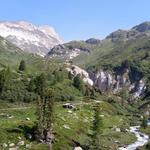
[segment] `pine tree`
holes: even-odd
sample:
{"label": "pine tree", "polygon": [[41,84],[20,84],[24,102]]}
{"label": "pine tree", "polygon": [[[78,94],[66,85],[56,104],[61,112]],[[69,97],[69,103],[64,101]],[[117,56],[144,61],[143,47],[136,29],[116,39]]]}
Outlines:
{"label": "pine tree", "polygon": [[68,79],[72,80],[73,78],[73,76],[70,70],[68,74]]}
{"label": "pine tree", "polygon": [[55,78],[56,82],[62,82],[63,80],[63,73],[61,69],[58,71],[54,71],[53,74]]}
{"label": "pine tree", "polygon": [[90,90],[87,85],[86,87],[85,85],[85,94],[84,95],[86,96],[90,96]]}
{"label": "pine tree", "polygon": [[147,127],[147,119],[144,117],[142,121],[141,128],[142,126],[145,130]]}
{"label": "pine tree", "polygon": [[20,63],[19,67],[19,71],[25,71],[26,69],[26,64],[24,60],[23,59]]}
{"label": "pine tree", "polygon": [[3,91],[4,87],[8,86],[7,85],[8,80],[9,81],[11,74],[10,68],[9,67],[5,69],[3,69],[0,73],[0,93]]}
{"label": "pine tree", "polygon": [[54,106],[53,92],[50,88],[49,91],[46,86],[46,78],[44,74],[42,74],[36,78],[36,90],[35,90],[38,95],[37,112],[37,136],[36,134],[37,140],[47,143],[49,143],[50,149],[51,150],[52,148],[52,144],[53,136],[52,132],[53,114],[53,104]]}
{"label": "pine tree", "polygon": [[33,92],[35,91],[36,87],[35,83],[35,79],[31,79],[28,85],[28,91]]}
{"label": "pine tree", "polygon": [[147,59],[149,56],[150,58],[150,56],[149,52],[146,52],[143,58],[143,59]]}
{"label": "pine tree", "polygon": [[126,101],[127,101],[129,96],[128,91],[126,87],[123,87],[120,93],[121,99],[121,105],[124,106],[125,102]]}
{"label": "pine tree", "polygon": [[80,88],[81,84],[80,74],[79,74],[75,76],[73,80],[73,84],[78,90]]}
{"label": "pine tree", "polygon": [[130,66],[130,61],[128,60],[124,60],[126,61],[123,61],[121,65],[123,69],[124,68],[129,68]]}
{"label": "pine tree", "polygon": [[52,149],[52,142],[54,137],[53,136],[52,130],[53,118],[53,110],[54,102],[53,95],[51,90],[47,91],[44,98],[39,97],[38,101],[37,114],[37,121],[38,119],[37,126],[37,139],[42,142],[47,143],[49,144],[50,150]]}
{"label": "pine tree", "polygon": [[91,91],[91,95],[90,93],[91,98],[95,97],[95,91],[92,87]]}
{"label": "pine tree", "polygon": [[6,79],[6,78],[4,70],[2,72],[1,70],[0,77],[0,93],[3,91]]}
{"label": "pine tree", "polygon": [[46,77],[44,73],[42,73],[42,74],[37,77],[36,76],[35,83],[35,87],[36,85],[35,91],[39,96],[40,94],[41,99],[44,95],[46,86]]}
{"label": "pine tree", "polygon": [[92,149],[95,150],[101,150],[100,143],[100,136],[103,132],[102,127],[103,129],[103,123],[102,119],[100,115],[100,108],[97,104],[95,107],[94,105],[94,117],[92,131],[93,129],[92,141],[91,146],[92,144]]}
{"label": "pine tree", "polygon": [[36,136],[37,140],[38,140],[42,139],[40,138],[43,137],[43,129],[44,131],[43,126],[43,102],[40,96],[38,96],[37,103],[37,109],[36,113],[37,119],[37,125],[36,123],[37,127]]}

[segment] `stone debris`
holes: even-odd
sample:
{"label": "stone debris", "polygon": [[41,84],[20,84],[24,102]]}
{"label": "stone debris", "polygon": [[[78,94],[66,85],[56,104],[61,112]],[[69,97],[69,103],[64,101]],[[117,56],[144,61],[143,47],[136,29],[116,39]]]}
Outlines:
{"label": "stone debris", "polygon": [[9,148],[9,150],[19,150],[19,147],[12,147],[14,148]]}
{"label": "stone debris", "polygon": [[30,121],[30,118],[27,117],[26,120]]}
{"label": "stone debris", "polygon": [[10,143],[9,146],[10,147],[14,147],[16,145],[14,143]]}
{"label": "stone debris", "polygon": [[26,144],[26,148],[30,149],[32,145],[30,144]]}
{"label": "stone debris", "polygon": [[13,115],[9,115],[8,118],[11,119],[15,117]]}
{"label": "stone debris", "polygon": [[8,147],[8,144],[4,143],[3,142],[3,146],[4,148]]}
{"label": "stone debris", "polygon": [[70,110],[68,110],[68,113],[72,113],[72,111]]}
{"label": "stone debris", "polygon": [[65,124],[65,125],[62,126],[66,129],[70,129],[70,127],[69,126]]}
{"label": "stone debris", "polygon": [[20,141],[20,143],[19,141],[17,145],[19,146],[23,146],[25,144],[24,141]]}

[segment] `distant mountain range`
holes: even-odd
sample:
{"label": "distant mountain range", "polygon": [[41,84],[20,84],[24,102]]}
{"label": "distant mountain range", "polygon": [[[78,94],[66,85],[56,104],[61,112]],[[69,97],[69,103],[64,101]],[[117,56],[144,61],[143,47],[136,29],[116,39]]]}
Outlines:
{"label": "distant mountain range", "polygon": [[42,56],[45,56],[53,46],[63,43],[59,36],[52,27],[46,25],[44,26],[37,26],[32,24],[28,22],[23,21],[13,22],[6,21],[4,22],[0,22],[0,36],[4,37],[5,38],[12,43],[16,45],[23,50],[28,52],[35,53]]}
{"label": "distant mountain range", "polygon": [[[103,54],[109,51],[111,47],[111,49],[113,49],[117,46],[126,44],[135,40],[146,38],[150,37],[150,22],[146,22],[139,24],[128,30],[124,30],[120,29],[109,34],[106,38],[102,40],[91,38],[85,41],[72,41],[64,44],[60,44],[56,46],[53,47],[49,52],[47,56],[51,58],[52,57],[59,57],[69,59],[73,59],[80,56],[81,55],[88,55],[88,57],[91,57],[92,53],[94,53],[94,51],[98,51],[96,52],[96,57],[98,57],[101,53]],[[77,60],[81,60],[82,62],[82,58]],[[86,59],[87,61],[87,57],[85,57]],[[121,47],[120,49],[122,49]],[[90,52],[90,56],[89,54]],[[97,53],[98,52],[98,55]]]}
{"label": "distant mountain range", "polygon": [[[73,41],[66,43],[60,44],[61,40],[57,41],[58,43],[51,48],[51,41],[47,39],[43,40],[43,34],[37,28],[42,28],[40,27],[36,27],[30,24],[30,25],[25,26],[25,22],[13,25],[12,32],[9,25],[8,31],[5,26],[7,26],[5,21],[5,23],[1,23],[0,28],[2,26],[6,31],[4,32],[1,28],[0,33],[3,33],[3,37],[0,37],[0,69],[8,66],[12,68],[16,68],[22,59],[27,62],[28,67],[31,72],[37,72],[37,70],[44,70],[52,68],[56,68],[56,66],[62,65],[66,65],[70,64],[71,68],[75,68],[72,64],[78,67],[78,66],[84,69],[88,72],[93,82],[98,88],[107,89],[107,79],[106,81],[106,85],[101,87],[101,83],[105,77],[105,79],[110,78],[110,81],[115,80],[119,83],[125,80],[129,80],[131,86],[134,82],[136,88],[138,88],[140,84],[144,87],[148,85],[150,87],[150,75],[149,77],[150,71],[150,22],[145,22],[136,26],[129,30],[118,30],[112,33],[102,40],[91,38],[85,41]],[[10,37],[5,35],[10,33],[15,35],[15,42],[10,40]],[[43,48],[37,44],[34,43],[35,39],[41,43],[46,42],[46,44],[43,44]],[[47,35],[52,40],[52,35],[59,38],[56,33],[51,32],[51,36]],[[28,31],[24,31],[24,35],[20,26],[23,26]],[[118,74],[121,78],[121,81],[115,79]],[[39,33],[42,34],[41,40],[39,40]],[[33,43],[36,50],[31,48]],[[38,56],[39,54],[45,56],[44,58]],[[18,44],[12,44],[16,42]],[[29,44],[23,44],[27,42]],[[4,33],[6,38],[4,38]],[[26,33],[30,33],[29,35]]]}
{"label": "distant mountain range", "polygon": [[[135,26],[132,28],[128,30],[124,30],[120,29],[108,35],[105,39],[101,40],[93,38],[91,38],[85,41],[72,41],[67,43],[63,43],[59,36],[52,27],[48,26],[37,26],[32,24],[28,22],[23,21],[13,22],[6,21],[4,22],[0,22],[0,36],[4,37],[5,39],[14,44],[21,49],[26,52],[34,53],[39,55],[41,56],[45,56],[48,58],[60,58],[64,60],[73,60],[80,62],[84,61],[84,63],[87,61],[91,62],[91,58],[93,62],[95,60],[93,59],[98,59],[100,55],[104,55],[109,52],[110,52],[118,47],[121,49],[123,48],[119,47],[133,42],[137,40],[145,38],[150,37],[150,22],[145,22]],[[86,60],[83,58],[82,57],[86,57]]]}

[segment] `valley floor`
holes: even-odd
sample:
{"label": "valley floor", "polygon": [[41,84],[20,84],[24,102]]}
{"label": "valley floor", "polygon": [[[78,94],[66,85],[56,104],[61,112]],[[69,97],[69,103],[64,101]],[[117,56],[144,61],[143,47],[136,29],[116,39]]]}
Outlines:
{"label": "valley floor", "polygon": [[[55,109],[54,128],[55,140],[53,146],[53,150],[71,150],[77,145],[74,143],[78,143],[84,148],[89,146],[91,139],[90,135],[92,134],[93,110],[93,105],[98,104],[96,100],[95,102],[74,102],[74,104],[78,109],[75,111],[70,109],[66,109],[62,108],[62,103],[57,103]],[[21,149],[37,149],[44,150],[48,149],[46,145],[38,144],[35,141],[29,140],[26,137],[30,136],[31,129],[34,124],[36,120],[36,114],[35,116],[36,109],[34,104],[22,105],[16,105],[6,104],[2,103],[0,111],[0,149],[6,149],[6,150],[10,147],[15,147]],[[129,121],[127,117],[123,115],[119,115],[115,113],[115,108],[108,103],[102,101],[100,102],[101,116],[103,121],[103,125],[102,130],[103,132],[99,140],[101,146],[102,144],[102,150],[117,150],[118,146],[127,145],[136,141],[136,137],[125,129],[129,129]]]}

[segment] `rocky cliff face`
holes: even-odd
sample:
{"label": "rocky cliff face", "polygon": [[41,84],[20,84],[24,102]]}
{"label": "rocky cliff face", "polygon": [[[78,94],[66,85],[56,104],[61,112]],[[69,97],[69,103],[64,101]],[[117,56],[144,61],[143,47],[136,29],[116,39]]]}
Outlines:
{"label": "rocky cliff face", "polygon": [[93,82],[92,79],[90,79],[89,73],[83,69],[75,65],[73,65],[67,64],[67,68],[66,68],[68,72],[70,72],[75,76],[79,74],[80,74],[83,80],[83,82],[89,84],[91,86],[93,86]]}
{"label": "rocky cliff face", "polygon": [[60,44],[55,46],[51,49],[50,50],[48,54],[47,53],[47,57],[54,58],[54,57],[58,57],[62,58],[66,60],[69,60],[74,58],[81,54],[85,54],[90,53],[93,49],[94,48],[100,45],[101,43],[102,42],[98,39],[91,38],[85,41],[72,41],[64,44]]}
{"label": "rocky cliff face", "polygon": [[28,22],[23,21],[20,21],[16,22],[0,22],[0,35],[5,38],[12,43],[16,45],[23,50],[28,52],[35,53],[39,55],[44,56],[48,53],[49,49],[58,44],[61,44],[62,42],[58,35],[52,27],[46,25],[44,26],[37,26],[32,24]]}
{"label": "rocky cliff face", "polygon": [[106,91],[110,91],[114,93],[116,93],[122,90],[123,87],[126,87],[131,94],[133,94],[134,98],[140,97],[140,96],[144,94],[144,92],[146,89],[146,87],[143,79],[138,80],[133,83],[132,84],[129,77],[129,73],[128,71],[123,74],[115,74],[114,72],[114,75],[110,73],[106,72],[102,70],[100,70],[95,73],[92,73],[92,75],[90,75],[91,80],[92,78],[93,84],[94,86],[100,90],[104,92]]}
{"label": "rocky cliff face", "polygon": [[56,57],[61,57],[59,58],[68,60],[72,59],[77,56],[83,52],[85,52],[85,53],[89,51],[88,49],[78,48],[73,47],[69,47],[65,45],[61,44],[63,45],[58,45],[53,47],[48,54],[47,57],[53,58]]}
{"label": "rocky cliff face", "polygon": [[99,90],[103,92],[109,91],[110,92],[114,94],[120,92],[125,86],[131,94],[132,94],[134,98],[137,98],[143,95],[146,89],[146,84],[145,86],[144,80],[141,79],[136,81],[132,83],[130,80],[129,75],[130,73],[128,69],[127,71],[122,74],[118,74],[105,71],[101,70],[103,69],[98,70],[95,72],[91,72],[89,73],[83,69],[80,68],[80,67],[73,65],[68,65],[67,70],[70,71],[75,77],[77,74],[81,74],[82,77],[84,82],[92,86],[93,86]]}

